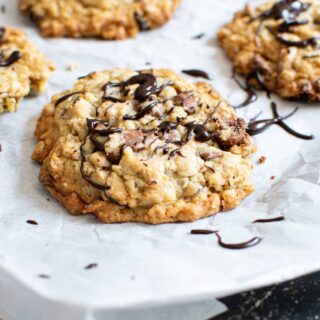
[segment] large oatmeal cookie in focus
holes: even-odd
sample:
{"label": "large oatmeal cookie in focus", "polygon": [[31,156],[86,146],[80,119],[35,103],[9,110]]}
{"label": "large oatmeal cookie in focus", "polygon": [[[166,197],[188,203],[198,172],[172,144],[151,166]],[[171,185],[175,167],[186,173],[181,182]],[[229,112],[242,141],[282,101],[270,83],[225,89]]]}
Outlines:
{"label": "large oatmeal cookie in focus", "polygon": [[175,11],[181,0],[147,0],[149,1],[140,0],[134,1],[122,0],[20,0],[20,10],[36,22],[40,29],[43,36],[50,37],[100,37],[106,39],[123,39],[136,36],[139,31],[144,31],[156,28],[164,24],[171,18]]}
{"label": "large oatmeal cookie in focus", "polygon": [[246,76],[249,83],[254,84],[258,87],[277,93],[284,98],[292,98],[310,101],[320,101],[320,0],[282,0],[280,1],[270,1],[258,7],[247,5],[245,9],[237,13],[232,22],[226,25],[219,31],[218,36],[221,45],[233,62],[235,70],[239,73]]}
{"label": "large oatmeal cookie in focus", "polygon": [[73,88],[53,97],[52,101],[45,107],[37,125],[36,136],[39,141],[33,153],[33,159],[41,163],[40,180],[47,190],[73,214],[93,213],[103,222],[108,223],[132,221],[138,221],[156,224],[165,222],[190,221],[211,215],[221,210],[227,210],[238,206],[241,200],[253,192],[253,187],[249,179],[252,168],[250,156],[255,150],[251,137],[246,133],[244,121],[238,117],[233,109],[206,83],[189,83],[170,70],[149,70],[138,72],[122,69],[92,73],[78,80]]}
{"label": "large oatmeal cookie in focus", "polygon": [[44,91],[44,89],[50,74],[54,69],[54,65],[47,61],[44,55],[38,52],[37,48],[29,41],[23,32],[17,29],[6,27],[0,27],[0,113],[7,112],[12,112],[16,111],[22,99],[29,94],[36,94]]}

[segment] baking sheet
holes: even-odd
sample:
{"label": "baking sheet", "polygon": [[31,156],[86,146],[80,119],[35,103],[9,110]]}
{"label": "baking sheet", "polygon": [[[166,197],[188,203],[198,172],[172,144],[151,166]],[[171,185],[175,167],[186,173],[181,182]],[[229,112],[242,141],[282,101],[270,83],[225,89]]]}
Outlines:
{"label": "baking sheet", "polygon": [[[178,70],[196,68],[206,70],[211,76],[213,86],[226,98],[233,102],[242,101],[245,95],[231,79],[231,65],[215,41],[215,32],[247,1],[221,0],[184,0],[172,21],[161,29],[142,34],[138,38],[121,42],[110,42],[98,40],[42,39],[32,24],[17,12],[17,1],[1,0],[6,7],[5,14],[0,13],[1,24],[22,27],[30,37],[58,67],[50,80],[47,93],[38,97],[25,99],[18,113],[0,116],[0,141],[2,148],[0,155],[0,309],[13,319],[19,319],[19,312],[23,312],[25,319],[35,319],[36,314],[41,319],[59,319],[67,314],[69,319],[99,319],[120,310],[198,301],[227,295],[299,276],[320,269],[320,151],[320,104],[305,105],[271,98],[278,103],[280,112],[285,114],[297,106],[301,107],[297,115],[287,121],[291,126],[305,133],[313,133],[318,137],[312,141],[298,140],[275,126],[255,139],[259,150],[254,157],[266,156],[266,162],[256,167],[253,177],[257,191],[233,211],[192,223],[157,225],[134,224],[103,225],[91,217],[72,217],[44,191],[37,179],[39,166],[31,161],[30,156],[35,144],[33,133],[39,114],[52,95],[70,87],[77,77],[91,72],[118,66],[136,69],[148,68],[145,63],[151,62],[153,67],[166,67]],[[264,238],[260,245],[246,250],[232,251],[219,247],[215,236],[191,236],[190,229],[209,228],[219,229],[226,242],[242,242],[256,235]],[[264,117],[271,115],[269,99],[261,92],[259,101],[238,113],[247,119],[262,111]],[[255,219],[279,215],[287,217],[284,222],[268,224],[250,224]],[[98,263],[98,268],[83,270],[89,263]],[[206,37],[194,41],[190,38],[204,32]],[[40,224],[36,226],[25,223],[31,218]],[[74,71],[68,70],[69,64],[78,64]],[[50,279],[38,278],[39,274],[49,275]]]}

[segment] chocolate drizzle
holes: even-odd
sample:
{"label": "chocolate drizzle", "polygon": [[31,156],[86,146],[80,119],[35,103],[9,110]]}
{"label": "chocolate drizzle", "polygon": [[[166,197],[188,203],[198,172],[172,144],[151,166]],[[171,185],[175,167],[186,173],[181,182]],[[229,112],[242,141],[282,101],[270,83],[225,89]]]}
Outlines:
{"label": "chocolate drizzle", "polygon": [[55,107],[56,107],[61,103],[65,101],[69,98],[77,94],[83,94],[83,92],[81,91],[75,91],[77,92],[73,92],[69,94],[67,94],[59,98],[55,103]]}
{"label": "chocolate drizzle", "polygon": [[176,156],[177,154],[182,157],[184,157],[181,152],[181,147],[177,148],[170,152],[168,159],[169,160],[170,160]]}
{"label": "chocolate drizzle", "polygon": [[[289,31],[291,27],[303,25],[307,24],[310,21],[303,19],[305,20],[296,20],[301,13],[306,11],[310,8],[311,4],[305,3],[301,1],[297,0],[282,0],[276,2],[271,8],[260,15],[260,18],[265,19],[271,19],[278,20],[283,19],[283,22],[279,25],[278,32],[282,33]],[[318,43],[319,37],[314,37],[303,40],[298,41],[288,40],[279,35],[276,35],[277,40],[281,43],[287,46],[291,46],[303,48],[309,46],[316,46]]]}
{"label": "chocolate drizzle", "polygon": [[273,125],[277,125],[284,129],[285,131],[294,136],[301,139],[308,140],[314,139],[314,135],[308,135],[302,134],[294,130],[287,125],[284,121],[285,120],[293,116],[298,110],[298,108],[294,109],[292,112],[285,116],[280,116],[277,110],[277,105],[273,102],[272,101],[271,106],[273,114],[273,118],[269,119],[265,119],[259,120],[254,119],[250,120],[250,121],[247,126],[247,132],[252,136],[263,133],[266,130]]}
{"label": "chocolate drizzle", "polygon": [[8,56],[10,57],[4,58],[4,52],[3,50],[0,54],[0,67],[7,67],[13,64],[22,58],[23,55],[22,54],[20,51],[14,51]]}
{"label": "chocolate drizzle", "polygon": [[191,234],[196,235],[208,235],[217,233],[218,231],[211,230],[205,229],[193,229],[195,230],[191,230]]}
{"label": "chocolate drizzle", "polygon": [[165,121],[166,122],[162,122],[158,127],[159,132],[165,133],[175,129],[177,128],[177,124],[173,122]]}
{"label": "chocolate drizzle", "polygon": [[213,135],[208,131],[207,130],[204,125],[191,122],[184,125],[188,128],[186,139],[186,141],[189,141],[191,139],[192,135],[195,135],[195,140],[201,142],[205,142],[209,141],[213,139]]}
{"label": "chocolate drizzle", "polygon": [[143,108],[137,113],[133,115],[127,115],[123,116],[123,120],[138,120],[145,116],[148,112],[150,112],[158,103],[157,99],[156,101],[153,101],[145,107]]}
{"label": "chocolate drizzle", "polygon": [[[258,100],[258,95],[257,95],[249,81],[252,77],[247,76],[246,80],[245,85],[241,84],[239,80],[235,77],[235,73],[234,71],[232,77],[240,88],[246,92],[247,96],[245,100],[241,103],[236,105],[232,105],[232,106],[234,109],[238,109],[243,108],[253,103]],[[252,76],[256,76],[259,74],[257,73],[253,74],[250,75]],[[261,81],[262,80],[258,77],[259,80]]]}
{"label": "chocolate drizzle", "polygon": [[218,232],[215,233],[215,234],[218,239],[218,244],[222,247],[227,249],[236,250],[244,249],[252,247],[258,245],[262,240],[263,239],[259,237],[255,237],[245,242],[234,244],[225,243],[222,239]]}
{"label": "chocolate drizzle", "polygon": [[297,0],[280,0],[275,3],[270,9],[264,12],[260,15],[261,18],[266,19],[274,19],[276,20],[283,19],[286,21],[291,21],[296,18],[299,14],[306,11],[310,8],[310,4],[307,4]]}
{"label": "chocolate drizzle", "polygon": [[135,84],[139,84],[138,88],[135,90],[134,97],[139,101],[144,101],[152,94],[156,93],[157,87],[157,80],[155,76],[151,74],[142,74],[144,73],[137,75],[132,77],[128,80],[125,82],[125,86],[127,86]]}
{"label": "chocolate drizzle", "polygon": [[[80,147],[80,153],[81,157],[80,166],[80,171],[83,178],[91,185],[95,188],[99,190],[104,192],[105,197],[112,203],[116,205],[121,206],[122,205],[110,196],[109,192],[110,186],[100,184],[93,181],[84,173],[85,152],[84,148],[88,137],[90,137],[90,139],[94,144],[96,148],[104,150],[104,146],[97,140],[93,138],[94,134],[98,134],[102,136],[107,136],[116,133],[123,131],[121,130],[123,129],[108,127],[108,123],[101,120],[91,119],[87,119],[87,123],[89,131],[89,133]],[[120,160],[122,156],[121,153]]]}
{"label": "chocolate drizzle", "polygon": [[313,37],[303,40],[298,41],[290,40],[286,39],[279,35],[277,35],[277,40],[283,44],[287,45],[288,46],[292,46],[302,48],[304,48],[308,46],[317,46],[320,39],[320,37]]}
{"label": "chocolate drizzle", "polygon": [[252,222],[253,223],[266,223],[277,222],[284,221],[285,219],[285,217],[283,216],[279,216],[279,217],[267,219],[259,219]]}
{"label": "chocolate drizzle", "polygon": [[283,33],[288,31],[291,27],[304,25],[308,23],[310,21],[306,20],[294,20],[292,21],[284,21],[279,27],[279,32]]}
{"label": "chocolate drizzle", "polygon": [[122,103],[126,101],[125,100],[111,96],[108,93],[108,91],[110,88],[122,86],[122,84],[120,83],[107,82],[103,87],[104,94],[103,96],[103,100],[107,101],[108,100],[116,103],[118,102]]}
{"label": "chocolate drizzle", "polygon": [[263,240],[259,237],[255,237],[245,242],[232,244],[228,243],[225,243],[222,239],[219,233],[219,231],[210,230],[202,229],[193,229],[195,230],[191,230],[191,234],[196,235],[209,235],[214,234],[218,239],[218,243],[222,248],[234,250],[246,249],[257,245]]}
{"label": "chocolate drizzle", "polygon": [[182,73],[184,73],[191,76],[196,77],[200,77],[205,79],[210,80],[210,76],[204,71],[196,69],[192,69],[188,70],[182,70]]}

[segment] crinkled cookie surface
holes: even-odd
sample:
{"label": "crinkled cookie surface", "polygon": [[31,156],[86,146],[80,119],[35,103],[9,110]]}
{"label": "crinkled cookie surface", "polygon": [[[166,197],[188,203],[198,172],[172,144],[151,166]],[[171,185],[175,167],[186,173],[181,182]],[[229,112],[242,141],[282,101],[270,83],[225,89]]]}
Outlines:
{"label": "crinkled cookie surface", "polygon": [[6,27],[1,27],[0,30],[0,113],[7,112],[12,112],[16,111],[22,99],[29,94],[36,94],[44,91],[45,86],[50,75],[54,68],[53,64],[47,61],[44,55],[40,53],[37,49],[27,38],[23,32],[17,29]]}
{"label": "crinkled cookie surface", "polygon": [[233,62],[234,68],[238,73],[246,76],[248,82],[266,90],[277,93],[284,98],[302,99],[308,101],[320,101],[320,2],[316,0],[282,0],[280,1],[270,1],[260,6],[247,5],[245,9],[237,13],[232,21],[223,27],[218,34],[220,43]]}
{"label": "crinkled cookie surface", "polygon": [[55,1],[49,0],[20,0],[20,10],[36,22],[40,29],[43,36],[60,37],[100,37],[106,39],[123,39],[136,36],[139,31],[145,31],[159,27],[164,24],[171,18],[180,2],[180,0],[134,0],[59,0]]}
{"label": "crinkled cookie surface", "polygon": [[200,82],[193,84],[185,80],[170,70],[148,70],[137,72],[124,69],[112,70],[92,73],[78,80],[73,88],[53,97],[52,101],[45,107],[37,125],[36,134],[39,141],[33,153],[33,159],[41,163],[40,180],[47,190],[73,214],[94,214],[103,222],[108,223],[137,221],[155,224],[180,221],[190,221],[209,216],[221,210],[227,210],[238,206],[241,200],[253,192],[253,187],[250,181],[252,166],[250,156],[255,150],[251,137],[246,132],[244,120],[237,117],[233,108],[216,93],[209,84]]}

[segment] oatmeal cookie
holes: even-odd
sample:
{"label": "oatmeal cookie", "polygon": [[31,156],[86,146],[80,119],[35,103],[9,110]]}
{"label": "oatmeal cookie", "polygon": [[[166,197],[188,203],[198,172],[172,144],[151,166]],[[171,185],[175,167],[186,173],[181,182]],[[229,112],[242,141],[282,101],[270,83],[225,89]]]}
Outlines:
{"label": "oatmeal cookie", "polygon": [[43,91],[48,78],[54,67],[50,62],[46,61],[45,56],[39,53],[36,47],[30,42],[22,31],[7,27],[0,27],[0,113],[7,112],[12,112],[16,111],[22,99],[29,94],[36,94]]}
{"label": "oatmeal cookie", "polygon": [[40,29],[43,36],[58,37],[74,37],[78,38],[91,37],[100,37],[106,39],[123,39],[136,36],[139,31],[144,31],[156,28],[164,24],[171,18],[180,2],[180,0],[150,0],[146,1],[142,0],[133,1],[123,0],[58,0],[54,1],[50,0],[20,0],[20,10],[36,22]]}
{"label": "oatmeal cookie", "polygon": [[247,5],[243,11],[237,12],[232,22],[226,25],[219,31],[218,36],[221,45],[233,62],[235,71],[247,77],[247,83],[262,89],[277,93],[283,98],[296,99],[302,99],[308,101],[320,101],[320,2],[316,0],[281,0],[279,1],[270,1],[258,7]]}
{"label": "oatmeal cookie", "polygon": [[187,82],[171,70],[149,70],[137,72],[124,69],[115,69],[110,71],[96,72],[81,78],[76,82],[73,88],[53,97],[52,101],[45,107],[36,127],[36,136],[39,141],[33,153],[33,159],[41,163],[40,180],[47,190],[73,214],[95,214],[102,222],[109,223],[132,221],[137,221],[155,224],[167,222],[190,221],[209,216],[221,210],[227,210],[238,206],[241,200],[253,192],[253,187],[249,179],[252,168],[250,156],[255,150],[251,137],[246,132],[244,120],[237,117],[233,108],[216,93],[209,84],[199,82],[194,84]]}

